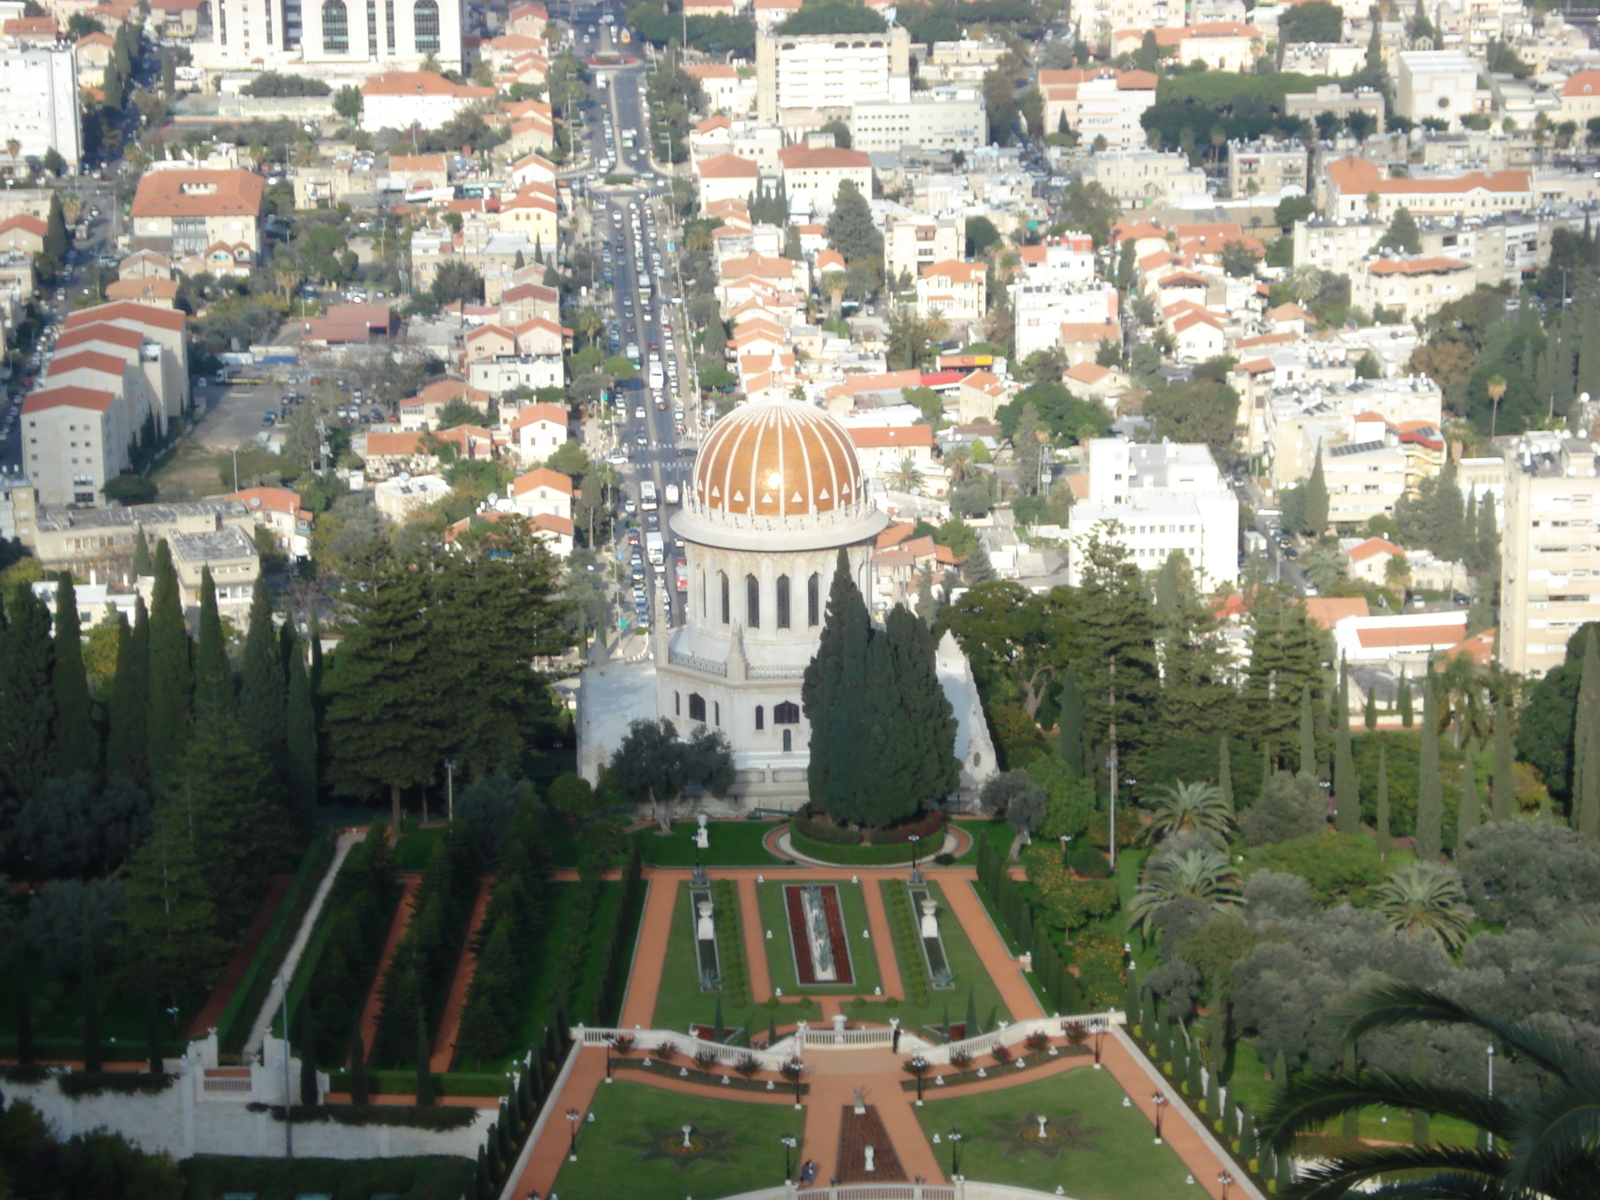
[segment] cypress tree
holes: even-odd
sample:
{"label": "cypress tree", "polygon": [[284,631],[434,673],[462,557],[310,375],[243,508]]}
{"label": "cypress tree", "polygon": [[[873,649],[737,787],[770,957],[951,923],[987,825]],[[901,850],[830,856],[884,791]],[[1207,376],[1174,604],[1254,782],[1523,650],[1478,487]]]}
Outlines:
{"label": "cypress tree", "polygon": [[1457,854],[1464,847],[1466,836],[1478,827],[1482,820],[1481,805],[1473,764],[1470,756],[1464,759],[1462,767],[1462,788],[1458,815]]}
{"label": "cypress tree", "polygon": [[132,631],[128,631],[124,622],[120,630],[116,674],[113,682],[109,706],[106,754],[106,773],[108,777],[120,776],[143,786],[149,780],[146,717],[148,699],[149,621],[142,597],[135,598],[135,616]]}
{"label": "cypress tree", "polygon": [[27,584],[18,584],[9,601],[3,637],[0,641],[0,770],[15,801],[31,798],[52,762],[50,750],[56,707],[53,679],[53,640],[49,609]]}
{"label": "cypress tree", "polygon": [[142,526],[137,529],[134,545],[132,570],[135,577],[150,577],[153,573],[153,567],[149,544],[145,531]]}
{"label": "cypress tree", "polygon": [[[239,710],[241,722],[250,741],[275,765],[285,762],[286,726],[286,683],[284,651],[273,624],[270,596],[264,580],[258,577],[254,587],[240,671]],[[285,636],[293,636],[286,623]]]}
{"label": "cypress tree", "polygon": [[1220,738],[1219,757],[1218,788],[1229,809],[1234,810],[1235,802],[1231,773],[1231,759],[1228,737],[1224,735]]}
{"label": "cypress tree", "polygon": [[1401,719],[1403,727],[1408,729],[1413,726],[1414,718],[1412,689],[1409,678],[1403,669],[1397,691],[1397,706]]}
{"label": "cypress tree", "polygon": [[318,801],[318,738],[316,706],[304,648],[295,634],[292,622],[286,622],[284,629],[284,657],[287,664],[286,779],[290,796],[290,808],[304,825],[309,823]]}
{"label": "cypress tree", "polygon": [[1213,1128],[1217,1128],[1222,1112],[1222,1098],[1220,1080],[1220,1067],[1218,1059],[1213,1059],[1207,1066],[1205,1092],[1205,1112]]}
{"label": "cypress tree", "polygon": [[969,993],[967,999],[965,1037],[969,1038],[981,1035],[981,1029],[978,1023],[973,989],[969,987]]}
{"label": "cypress tree", "polygon": [[1294,1185],[1294,1176],[1288,1153],[1281,1151],[1274,1151],[1274,1191],[1276,1195],[1282,1196]]}
{"label": "cypress tree", "polygon": [[1258,797],[1264,795],[1273,775],[1273,748],[1270,742],[1263,742],[1261,752],[1262,774]]}
{"label": "cypress tree", "polygon": [[236,715],[232,674],[227,655],[226,642],[217,606],[215,585],[208,565],[202,569],[198,634],[195,657],[194,710],[196,717],[210,724]]}
{"label": "cypress tree", "polygon": [[1256,1126],[1248,1105],[1241,1103],[1239,1117],[1239,1133],[1240,1155],[1253,1170],[1257,1165],[1250,1160],[1256,1159],[1259,1151]]}
{"label": "cypress tree", "polygon": [[314,1106],[319,1103],[312,1011],[309,992],[307,992],[298,1008],[297,1032],[298,1048],[301,1062],[300,1079],[301,1105]]}
{"label": "cypress tree", "polygon": [[1572,824],[1579,832],[1591,837],[1600,835],[1600,652],[1593,627],[1586,632],[1583,660],[1573,728]]}
{"label": "cypress tree", "polygon": [[32,1065],[35,1061],[35,1049],[33,1036],[31,990],[29,982],[28,959],[25,942],[19,937],[10,960],[13,976],[13,1003],[17,1061],[19,1065]]}
{"label": "cypress tree", "polygon": [[1493,774],[1491,788],[1491,806],[1493,819],[1498,822],[1510,819],[1517,806],[1517,798],[1509,700],[1503,695],[1496,704],[1493,722]]}
{"label": "cypress tree", "polygon": [[1068,778],[1074,780],[1082,778],[1084,773],[1083,700],[1076,672],[1069,664],[1063,676],[1060,694],[1060,709],[1058,721],[1057,757]]}
{"label": "cypress tree", "polygon": [[428,1035],[428,1025],[426,1015],[419,1004],[417,1012],[417,1067],[416,1102],[418,1106],[431,1106],[434,1102],[434,1087],[431,1069],[431,1047]]}
{"label": "cypress tree", "polygon": [[358,1023],[352,1031],[349,1053],[349,1065],[348,1072],[351,1100],[354,1105],[365,1105],[370,1101],[369,1082],[366,1064],[366,1052]]}
{"label": "cypress tree", "polygon": [[1202,1065],[1197,1046],[1191,1045],[1186,1048],[1185,1059],[1185,1093],[1197,1100],[1204,1095],[1204,1088]]}
{"label": "cypress tree", "polygon": [[192,696],[191,650],[176,573],[166,541],[159,543],[154,566],[155,580],[150,617],[149,700],[147,712],[148,764],[152,777],[164,777],[177,761],[189,739]]}
{"label": "cypress tree", "polygon": [[872,710],[891,713],[887,726],[900,732],[881,759],[897,759],[899,769],[888,778],[880,770],[873,781],[877,786],[877,825],[912,815],[928,804],[936,804],[960,786],[960,765],[954,756],[957,721],[937,675],[935,642],[929,630],[903,606],[897,605],[889,612],[881,638],[889,665],[886,691],[867,698]]}
{"label": "cypress tree", "polygon": [[58,576],[53,641],[52,689],[55,699],[55,773],[64,777],[83,771],[95,772],[99,765],[98,745],[91,715],[87,675],[82,656],[81,627],[70,573],[63,572]]}
{"label": "cypress tree", "polygon": [[866,605],[852,578],[848,556],[841,547],[831,584],[818,649],[806,669],[802,689],[802,705],[812,728],[810,764],[808,770],[808,792],[811,805],[840,819],[857,819],[861,789],[871,786],[863,734],[869,718],[862,708],[868,691],[868,654],[872,628]]}
{"label": "cypress tree", "polygon": [[723,1022],[722,997],[719,991],[715,999],[713,1028],[714,1034],[713,1041],[719,1043],[723,1042],[723,1035],[724,1031]]}
{"label": "cypress tree", "polygon": [[164,1061],[161,1022],[162,1010],[154,977],[147,967],[142,971],[142,989],[144,993],[145,1007],[147,1052],[150,1075],[159,1076],[164,1073]]}
{"label": "cypress tree", "polygon": [[1377,726],[1377,709],[1374,686],[1369,685],[1366,691],[1363,718],[1365,727],[1369,731],[1374,731]]}
{"label": "cypress tree", "polygon": [[1312,471],[1306,482],[1303,496],[1305,532],[1319,538],[1326,532],[1329,518],[1329,494],[1326,482],[1323,461],[1322,450],[1320,442]]}
{"label": "cypress tree", "polygon": [[1336,825],[1340,833],[1353,836],[1359,833],[1361,812],[1358,781],[1352,754],[1348,715],[1348,670],[1342,668],[1335,720],[1335,745],[1334,782],[1336,802]]}
{"label": "cypress tree", "polygon": [[1375,833],[1375,843],[1381,858],[1386,859],[1390,843],[1390,805],[1388,795],[1388,784],[1386,743],[1380,743],[1378,764]]}
{"label": "cypress tree", "polygon": [[1316,778],[1316,746],[1311,687],[1309,683],[1302,691],[1300,720],[1299,725],[1299,772],[1311,778]]}
{"label": "cypress tree", "polygon": [[1418,805],[1413,846],[1418,860],[1424,862],[1436,860],[1442,851],[1442,782],[1440,772],[1438,733],[1434,704],[1434,681],[1429,677],[1423,687],[1423,715],[1422,742],[1419,765]]}
{"label": "cypress tree", "polygon": [[83,1009],[83,1059],[85,1072],[99,1072],[103,1065],[103,1047],[101,1039],[101,1006],[99,998],[100,980],[100,965],[94,936],[86,927],[82,933],[80,986]]}
{"label": "cypress tree", "polygon": [[1272,1079],[1281,1088],[1288,1080],[1289,1075],[1285,1053],[1281,1045],[1274,1054]]}

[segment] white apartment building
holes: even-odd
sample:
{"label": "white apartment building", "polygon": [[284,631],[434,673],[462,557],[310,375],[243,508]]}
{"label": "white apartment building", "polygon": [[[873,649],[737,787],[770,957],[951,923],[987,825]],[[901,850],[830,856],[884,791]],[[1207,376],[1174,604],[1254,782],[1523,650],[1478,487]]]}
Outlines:
{"label": "white apartment building", "polygon": [[1408,452],[1405,480],[1406,490],[1413,490],[1421,478],[1435,474],[1443,462],[1443,444],[1439,437],[1442,420],[1442,391],[1425,375],[1411,375],[1390,379],[1298,383],[1274,389],[1262,402],[1264,426],[1260,451],[1264,458],[1263,471],[1279,489],[1301,482],[1312,472],[1319,446],[1323,449],[1325,475],[1332,448],[1346,445],[1399,444]]}
{"label": "white apartment building", "polygon": [[1304,194],[1307,189],[1308,152],[1303,144],[1294,140],[1277,141],[1234,141],[1228,148],[1228,176],[1230,192],[1235,199],[1251,195]]}
{"label": "white apartment building", "polygon": [[70,168],[76,170],[82,158],[81,115],[74,48],[70,44],[51,48],[7,48],[0,51],[0,126],[5,140],[14,139],[20,143],[17,159],[40,161],[53,148]]}
{"label": "white apartment building", "polygon": [[1600,619],[1600,543],[1595,532],[1600,509],[1600,479],[1595,473],[1594,443],[1540,430],[1516,439],[1507,462],[1501,524],[1502,554],[1500,647],[1502,664],[1513,672],[1541,676],[1563,661],[1568,640],[1583,623]]}
{"label": "white apartment building", "polygon": [[894,216],[885,223],[885,261],[889,278],[897,280],[904,274],[913,280],[919,277],[923,267],[934,262],[964,257],[965,251],[964,220],[952,217],[931,218]]}
{"label": "white apartment building", "polygon": [[1089,42],[1109,43],[1114,31],[1126,29],[1146,29],[1184,25],[1186,18],[1185,3],[1181,0],[1071,0],[1069,21],[1078,27],[1080,36]]}
{"label": "white apartment building", "polygon": [[1400,52],[1396,94],[1396,112],[1418,123],[1425,119],[1445,120],[1451,128],[1460,128],[1460,117],[1477,112],[1476,96],[1478,69],[1467,55],[1457,50]]}
{"label": "white apartment building", "polygon": [[780,109],[804,109],[848,115],[857,103],[910,100],[910,35],[902,26],[892,26],[881,34],[801,35],[758,34],[756,41],[757,90],[757,116],[762,123],[776,123]]}
{"label": "white apartment building", "polygon": [[1063,127],[1078,134],[1080,142],[1092,146],[1102,136],[1108,146],[1131,147],[1144,146],[1147,135],[1139,118],[1156,101],[1158,78],[1154,73],[1134,70],[1120,71],[1107,67],[1092,69],[1041,69],[1038,84],[1044,100],[1044,121],[1046,133],[1060,132]]}
{"label": "white apartment building", "polygon": [[351,78],[351,82],[388,70],[415,70],[430,56],[441,68],[459,70],[463,67],[462,0],[214,0],[213,40],[192,46],[197,66],[212,69],[296,70],[303,73]]}
{"label": "white apartment building", "polygon": [[1236,580],[1239,542],[1238,501],[1204,444],[1134,444],[1117,438],[1091,439],[1088,445],[1088,497],[1072,507],[1068,533],[1074,546],[1068,561],[1069,583],[1081,584],[1082,544],[1095,531],[1126,546],[1131,560],[1143,571],[1156,570],[1174,550],[1184,553],[1202,590],[1208,592]]}
{"label": "white apartment building", "polygon": [[869,153],[898,151],[903,147],[917,147],[926,152],[947,151],[971,152],[988,143],[986,106],[981,90],[949,85],[911,94],[906,100],[859,102],[852,106],[850,121],[853,149]]}
{"label": "white apartment building", "polygon": [[1352,304],[1370,313],[1382,308],[1387,313],[1398,313],[1403,320],[1425,319],[1447,304],[1474,291],[1479,276],[1472,263],[1456,258],[1440,256],[1415,257],[1374,259],[1352,274]]}
{"label": "white apartment building", "polygon": [[1017,248],[1023,280],[1029,284],[1068,288],[1088,286],[1096,279],[1096,262],[1092,236],[1071,230],[1058,237],[1049,238],[1038,244]]}
{"label": "white apartment building", "polygon": [[1085,179],[1098,183],[1126,208],[1175,206],[1190,197],[1207,195],[1206,178],[1203,170],[1190,166],[1187,156],[1180,152],[1164,152],[1147,149],[1112,149],[1095,153],[1089,160],[1084,173]]}
{"label": "white apartment building", "polygon": [[1064,341],[1063,326],[1106,326],[1113,341],[1117,336],[1118,297],[1115,288],[1106,283],[1071,286],[1048,284],[1014,283],[1009,288],[1012,302],[1016,361],[1023,362],[1035,351],[1051,349]]}
{"label": "white apartment building", "polygon": [[127,405],[121,395],[109,390],[65,385],[39,389],[25,398],[21,418],[26,470],[37,489],[40,505],[52,507],[83,506],[92,507],[104,504],[103,487],[129,464],[128,451],[132,433]]}
{"label": "white apartment building", "polygon": [[985,265],[981,262],[973,263],[949,260],[925,266],[916,282],[917,314],[925,319],[937,314],[948,321],[963,322],[981,321],[987,314],[987,282]]}

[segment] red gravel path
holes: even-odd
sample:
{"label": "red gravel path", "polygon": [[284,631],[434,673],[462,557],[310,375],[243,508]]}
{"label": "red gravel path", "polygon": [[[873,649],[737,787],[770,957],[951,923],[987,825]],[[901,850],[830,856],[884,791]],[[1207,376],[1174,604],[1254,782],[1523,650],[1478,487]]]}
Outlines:
{"label": "red gravel path", "polygon": [[189,1040],[201,1038],[217,1025],[231,1000],[285,897],[293,880],[292,874],[273,875],[269,889],[238,943],[222,974],[188,1028],[186,1036]]}

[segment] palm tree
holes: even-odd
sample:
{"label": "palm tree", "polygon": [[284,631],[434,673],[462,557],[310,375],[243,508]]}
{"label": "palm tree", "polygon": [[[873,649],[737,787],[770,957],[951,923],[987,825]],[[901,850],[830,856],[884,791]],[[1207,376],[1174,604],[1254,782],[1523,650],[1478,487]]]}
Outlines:
{"label": "palm tree", "polygon": [[1321,291],[1324,281],[1324,274],[1320,268],[1306,264],[1292,268],[1288,274],[1285,281],[1291,299],[1301,303],[1312,300]]}
{"label": "palm tree", "polygon": [[1589,915],[1573,915],[1562,921],[1553,931],[1559,943],[1552,958],[1556,966],[1586,965],[1600,965],[1600,921]]}
{"label": "palm tree", "polygon": [[1336,1118],[1374,1105],[1455,1118],[1493,1137],[1490,1149],[1463,1144],[1377,1145],[1324,1157],[1303,1168],[1292,1194],[1300,1200],[1338,1200],[1348,1195],[1428,1197],[1432,1200],[1589,1200],[1600,1195],[1600,1154],[1594,1135],[1595,1112],[1600,1109],[1600,1067],[1568,1038],[1551,1037],[1518,1023],[1503,1021],[1416,985],[1392,984],[1369,993],[1357,1003],[1346,1036],[1349,1041],[1377,1031],[1415,1024],[1455,1025],[1541,1069],[1548,1081],[1531,1103],[1490,1095],[1474,1087],[1449,1087],[1428,1079],[1375,1071],[1325,1072],[1290,1079],[1261,1120],[1264,1143],[1276,1152],[1287,1152],[1299,1135],[1318,1132]]}
{"label": "palm tree", "polygon": [[1197,847],[1176,854],[1156,859],[1140,884],[1129,910],[1130,926],[1147,930],[1156,913],[1167,904],[1182,899],[1198,900],[1220,913],[1241,904],[1241,892],[1239,879],[1225,853],[1208,847]]}
{"label": "palm tree", "polygon": [[831,311],[835,317],[840,314],[842,299],[849,285],[846,273],[839,271],[830,271],[823,275],[822,287],[828,293]]}
{"label": "palm tree", "polygon": [[1444,864],[1416,862],[1392,872],[1376,890],[1377,910],[1392,930],[1436,939],[1446,951],[1454,952],[1464,944],[1475,915],[1469,904],[1458,873]]}
{"label": "palm tree", "polygon": [[891,488],[896,491],[911,494],[919,492],[923,481],[921,473],[913,459],[907,456],[901,460],[896,470],[892,472],[889,481]]}
{"label": "palm tree", "polygon": [[1175,784],[1163,786],[1157,790],[1151,806],[1154,810],[1152,819],[1143,831],[1144,838],[1151,841],[1177,834],[1204,832],[1224,835],[1233,824],[1234,812],[1218,785],[1203,782],[1187,783],[1179,779]]}
{"label": "palm tree", "polygon": [[1501,374],[1497,373],[1489,378],[1486,383],[1486,391],[1492,402],[1491,433],[1491,440],[1495,436],[1497,427],[1498,405],[1508,388],[1507,382]]}

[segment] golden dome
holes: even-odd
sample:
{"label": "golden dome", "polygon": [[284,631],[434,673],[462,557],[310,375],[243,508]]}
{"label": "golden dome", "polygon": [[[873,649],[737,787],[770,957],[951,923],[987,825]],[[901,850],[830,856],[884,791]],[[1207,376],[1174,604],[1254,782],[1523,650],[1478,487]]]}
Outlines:
{"label": "golden dome", "polygon": [[856,509],[864,498],[860,466],[848,435],[829,415],[809,405],[789,400],[744,404],[714,426],[699,453],[694,469],[693,500],[698,509],[740,516],[775,517],[827,514]]}

